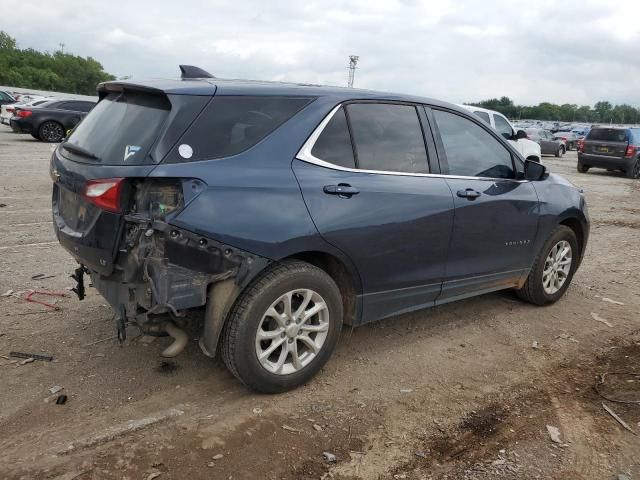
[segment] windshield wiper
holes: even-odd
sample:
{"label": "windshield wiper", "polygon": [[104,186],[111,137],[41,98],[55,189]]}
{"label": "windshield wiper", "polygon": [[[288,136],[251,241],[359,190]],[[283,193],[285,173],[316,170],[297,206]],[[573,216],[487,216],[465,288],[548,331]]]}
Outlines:
{"label": "windshield wiper", "polygon": [[91,152],[81,147],[67,141],[62,143],[62,147],[71,152],[88,158],[100,161],[100,158]]}

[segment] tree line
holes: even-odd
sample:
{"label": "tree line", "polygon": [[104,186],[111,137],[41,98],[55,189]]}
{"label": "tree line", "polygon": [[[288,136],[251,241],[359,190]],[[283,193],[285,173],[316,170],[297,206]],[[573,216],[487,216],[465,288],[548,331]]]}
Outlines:
{"label": "tree line", "polygon": [[547,102],[532,106],[517,105],[508,97],[504,96],[498,99],[494,98],[468,104],[494,110],[495,110],[512,119],[529,119],[567,122],[640,124],[640,109],[627,104],[613,105],[607,101],[599,101],[593,107],[584,105],[568,104],[559,105]]}
{"label": "tree line", "polygon": [[58,50],[52,53],[39,51],[32,49],[20,49],[15,39],[3,31],[0,31],[0,85],[39,90],[45,90],[88,95],[96,95],[96,87],[98,83],[116,79],[113,75],[105,72],[102,65],[91,57],[81,57]]}

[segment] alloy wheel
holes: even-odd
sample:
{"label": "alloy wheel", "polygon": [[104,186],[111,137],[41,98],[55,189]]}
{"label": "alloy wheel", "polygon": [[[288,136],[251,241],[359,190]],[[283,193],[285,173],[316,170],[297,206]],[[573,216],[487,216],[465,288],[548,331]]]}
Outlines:
{"label": "alloy wheel", "polygon": [[256,332],[255,349],[258,360],[263,368],[272,373],[280,375],[287,375],[297,372],[305,367],[314,360],[321,350],[328,336],[330,318],[328,306],[324,300],[317,292],[307,289],[300,289],[287,292],[274,301],[264,314]]}
{"label": "alloy wheel", "polygon": [[552,295],[558,292],[566,282],[572,266],[572,248],[568,241],[563,240],[555,244],[550,251],[546,259],[542,276],[543,289],[548,295]]}
{"label": "alloy wheel", "polygon": [[42,125],[39,132],[42,139],[48,142],[59,142],[64,136],[64,130],[61,125],[53,122],[47,122]]}

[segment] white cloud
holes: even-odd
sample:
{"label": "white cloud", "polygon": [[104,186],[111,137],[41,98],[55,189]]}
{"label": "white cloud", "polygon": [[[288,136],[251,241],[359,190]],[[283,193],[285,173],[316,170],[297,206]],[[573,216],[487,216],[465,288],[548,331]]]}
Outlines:
{"label": "white cloud", "polygon": [[37,0],[4,0],[3,10],[22,20],[0,26],[17,39],[21,46],[53,51],[63,42],[67,51],[97,58],[111,74],[139,77],[178,76],[177,63],[196,64],[218,76],[318,83],[346,84],[348,54],[361,56],[355,86],[423,95],[456,102],[506,95],[521,103],[554,102],[588,104],[603,99],[640,105],[640,94],[633,80],[640,74],[640,66],[637,62],[640,26],[628,21],[640,15],[640,1],[618,0],[612,4],[596,0],[541,0],[533,2],[454,0],[423,1],[413,0],[326,0],[322,1],[198,0],[112,0],[108,3],[79,0],[58,0],[54,3]]}

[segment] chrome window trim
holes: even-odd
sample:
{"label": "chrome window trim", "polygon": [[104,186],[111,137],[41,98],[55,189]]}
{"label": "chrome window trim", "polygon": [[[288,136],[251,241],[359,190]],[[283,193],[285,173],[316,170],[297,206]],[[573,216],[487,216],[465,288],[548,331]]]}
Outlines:
{"label": "chrome window trim", "polygon": [[335,170],[356,173],[378,174],[385,175],[424,177],[444,178],[473,180],[494,181],[508,181],[520,183],[527,183],[530,181],[525,179],[519,180],[515,179],[484,177],[463,176],[426,173],[418,173],[361,169],[344,167],[330,163],[314,156],[311,152],[317,140],[330,121],[338,110],[343,107],[342,102],[332,109],[315,129],[296,155],[297,159],[308,163]]}

